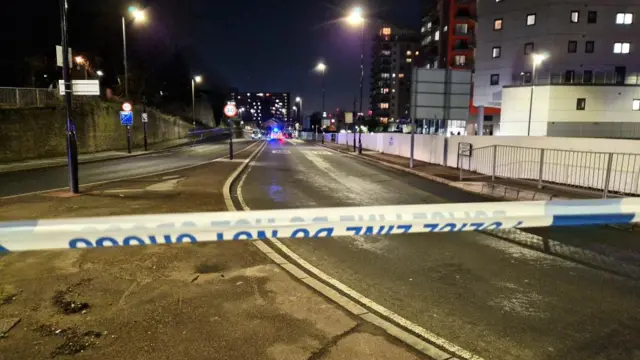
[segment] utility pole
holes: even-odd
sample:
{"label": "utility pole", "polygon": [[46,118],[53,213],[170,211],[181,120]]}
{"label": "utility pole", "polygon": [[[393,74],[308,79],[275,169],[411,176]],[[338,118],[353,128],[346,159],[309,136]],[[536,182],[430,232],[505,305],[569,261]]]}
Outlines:
{"label": "utility pole", "polygon": [[69,172],[69,183],[70,191],[75,194],[79,193],[78,165],[77,142],[75,131],[75,125],[71,119],[72,101],[72,91],[71,80],[69,70],[70,66],[69,57],[69,48],[67,30],[68,26],[67,17],[67,13],[68,7],[67,0],[60,0],[60,19],[62,43],[63,68],[62,73],[65,91],[64,102],[65,102],[66,120],[67,144],[67,156]]}
{"label": "utility pole", "polygon": [[142,102],[143,104],[143,115],[141,116],[146,116],[146,122],[144,118],[143,121],[144,141],[144,150],[148,152],[148,127],[147,129],[148,116],[146,106],[147,102],[146,100],[146,96],[143,96]]}

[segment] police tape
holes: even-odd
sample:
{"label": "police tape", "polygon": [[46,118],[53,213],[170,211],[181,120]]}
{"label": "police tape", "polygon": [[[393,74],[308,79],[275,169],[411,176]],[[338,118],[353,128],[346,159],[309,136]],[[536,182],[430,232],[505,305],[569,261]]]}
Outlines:
{"label": "police tape", "polygon": [[271,237],[284,238],[319,238],[350,235],[388,235],[437,232],[451,232],[532,227],[565,226],[630,223],[638,221],[640,212],[640,199],[627,199],[470,203],[359,207],[294,209],[239,212],[218,212],[123,216],[4,222],[0,222],[0,251],[18,251],[71,248],[98,248],[103,247],[194,243],[212,241],[264,240]]}

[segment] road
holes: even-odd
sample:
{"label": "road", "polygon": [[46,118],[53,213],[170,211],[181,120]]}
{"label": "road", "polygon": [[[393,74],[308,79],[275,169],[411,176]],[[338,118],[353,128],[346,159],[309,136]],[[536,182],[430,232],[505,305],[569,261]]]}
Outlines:
{"label": "road", "polygon": [[[640,359],[640,286],[636,282],[527,249],[478,232],[461,232],[369,237],[338,237],[316,241],[281,239],[291,250],[319,269],[374,301],[447,340],[485,359]],[[389,205],[478,201],[479,197],[442,185],[365,163],[308,143],[271,142],[255,160],[239,190],[248,206],[253,210],[268,209],[344,206]]]}
{"label": "road", "polygon": [[[217,138],[210,138],[191,146],[181,146],[145,155],[80,164],[79,169],[80,185],[145,175],[195,165],[228,155],[228,142]],[[27,193],[68,187],[68,170],[66,166],[58,166],[21,171],[0,173],[0,197],[10,196]],[[239,151],[252,143],[252,141],[236,140],[233,151]]]}

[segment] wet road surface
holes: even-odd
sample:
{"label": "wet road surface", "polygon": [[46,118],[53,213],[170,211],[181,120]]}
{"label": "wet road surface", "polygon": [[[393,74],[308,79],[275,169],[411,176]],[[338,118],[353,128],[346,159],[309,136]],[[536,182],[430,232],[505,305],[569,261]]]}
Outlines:
{"label": "wet road surface", "polygon": [[[448,340],[486,359],[640,359],[640,287],[638,283],[525,248],[477,232],[462,232],[365,237],[338,237],[316,241],[302,240],[281,240],[293,251],[319,269],[376,302]],[[483,200],[474,195],[398,172],[374,166],[311,144],[286,141],[270,143],[256,159],[241,188],[244,200],[251,209],[414,204],[427,203],[468,202]],[[568,233],[576,239],[581,236]]]}
{"label": "wet road surface", "polygon": [[[81,185],[91,183],[145,175],[195,165],[228,155],[228,142],[220,139],[213,138],[192,146],[184,146],[168,149],[164,151],[139,156],[79,164],[79,177]],[[51,167],[12,172],[0,173],[0,197],[16,195],[20,194],[68,187],[68,168],[64,166]],[[253,142],[238,139],[234,146],[234,152],[241,150]]]}

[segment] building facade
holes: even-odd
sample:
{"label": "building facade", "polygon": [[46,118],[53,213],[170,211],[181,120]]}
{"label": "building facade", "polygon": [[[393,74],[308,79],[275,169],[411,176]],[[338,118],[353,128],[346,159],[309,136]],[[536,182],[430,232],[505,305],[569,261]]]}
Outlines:
{"label": "building facade", "polygon": [[[529,86],[533,84],[553,86],[571,84],[594,86],[607,92],[602,86],[630,84],[635,81],[635,75],[640,69],[637,57],[640,52],[640,17],[640,4],[621,0],[585,0],[578,4],[559,0],[539,0],[528,2],[508,0],[484,0],[478,6],[477,46],[476,50],[473,101],[476,106],[504,107],[503,87],[514,85]],[[510,121],[504,113],[500,122]],[[591,88],[590,93],[594,93],[598,88]],[[528,106],[521,110],[528,113]]]}
{"label": "building facade", "polygon": [[398,122],[409,117],[410,103],[411,78],[413,61],[419,54],[419,34],[413,30],[405,29],[386,24],[380,27],[373,40],[372,55],[370,100],[372,113],[381,123]]}
{"label": "building facade", "polygon": [[476,0],[438,0],[434,3],[429,3],[423,10],[424,16],[422,16],[420,34],[421,38],[419,63],[421,67],[444,69],[472,69],[474,65],[475,34],[476,22]]}
{"label": "building facade", "polygon": [[259,124],[267,121],[271,119],[275,119],[279,121],[287,122],[291,122],[291,111],[292,109],[291,96],[289,92],[278,92],[274,93],[264,92],[238,92],[234,94],[234,100],[238,109],[244,113],[243,119],[248,118]]}

